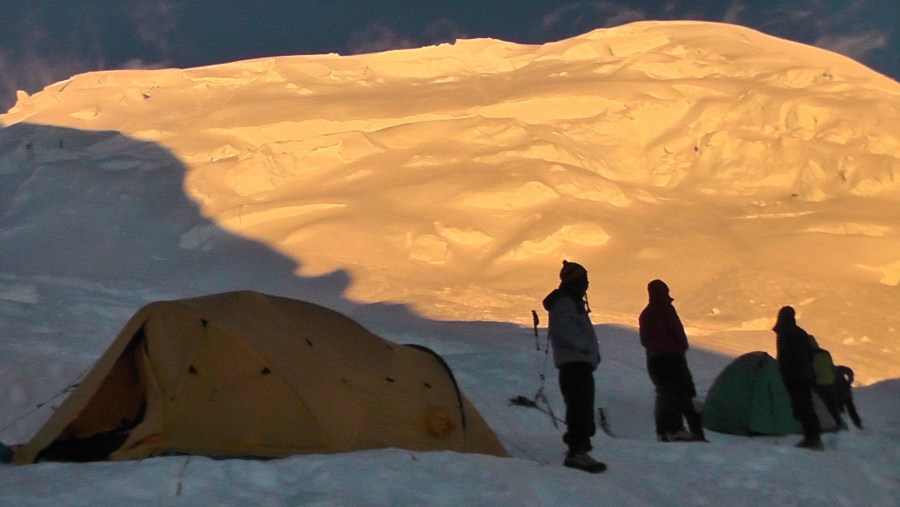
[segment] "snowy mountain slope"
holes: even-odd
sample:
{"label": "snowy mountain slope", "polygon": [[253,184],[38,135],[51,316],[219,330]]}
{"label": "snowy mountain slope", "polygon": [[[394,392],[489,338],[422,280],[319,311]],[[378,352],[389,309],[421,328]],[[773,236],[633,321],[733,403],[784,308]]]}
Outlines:
{"label": "snowy mountain slope", "polygon": [[[897,213],[900,85],[844,58],[733,26],[695,23],[639,23],[538,47],[484,40],[354,57],[330,55],[273,58],[197,69],[105,72],[81,75],[20,100],[0,121],[0,441],[14,443],[27,440],[135,310],[148,301],[242,288],[307,299],[345,312],[389,340],[427,345],[446,357],[462,387],[513,455],[512,459],[388,450],[259,462],[172,457],[125,463],[0,467],[0,498],[21,505],[199,504],[253,505],[566,505],[605,502],[615,505],[895,505],[900,492],[899,329],[900,219]],[[827,436],[824,454],[793,449],[794,438],[754,439],[711,434],[712,445],[671,446],[654,442],[651,392],[634,328],[650,278],[667,279],[692,340],[690,360],[701,395],[733,355],[775,348],[770,328],[782,303],[798,306],[800,322],[869,386],[856,389],[865,428]],[[615,438],[598,434],[595,452],[611,469],[597,477],[561,468],[561,431],[541,412],[508,405],[510,395],[534,395],[544,371],[550,404],[562,413],[553,370],[530,329],[530,311],[555,284],[561,258],[577,259],[591,270],[591,300],[604,357],[598,372],[598,404],[607,410]]]}
{"label": "snowy mountain slope", "polygon": [[[0,120],[4,128],[3,199],[18,203],[2,217],[6,227],[21,223],[31,195],[14,184],[50,186],[46,166],[79,158],[83,171],[102,169],[107,179],[122,178],[104,190],[122,212],[108,217],[127,228],[129,213],[144,216],[180,257],[202,249],[225,248],[223,230],[273,246],[306,277],[346,271],[351,299],[364,302],[396,301],[437,319],[520,321],[551,284],[561,258],[575,258],[590,267],[597,289],[595,308],[601,321],[632,325],[643,303],[645,283],[656,276],[668,280],[697,341],[730,353],[771,346],[770,326],[778,306],[796,304],[802,322],[844,361],[858,365],[863,382],[900,376],[896,331],[900,326],[900,244],[897,218],[900,85],[845,58],[734,26],[702,23],[639,23],[542,46],[525,46],[486,40],[352,57],[329,55],[271,58],[196,69],[101,72],[79,75],[22,100]],[[168,196],[190,216],[178,227],[169,227],[171,204],[144,203],[136,187],[150,174],[170,176]],[[62,207],[95,206],[96,188],[68,194],[70,182],[60,179]],[[4,249],[25,252],[62,236],[46,232],[39,238],[20,237]],[[47,257],[69,249],[45,245],[33,266],[61,265]],[[30,135],[25,123],[76,129],[63,135],[51,129]],[[171,252],[138,252],[152,266]],[[14,258],[2,270],[25,268]],[[106,130],[124,135],[106,141]]]}

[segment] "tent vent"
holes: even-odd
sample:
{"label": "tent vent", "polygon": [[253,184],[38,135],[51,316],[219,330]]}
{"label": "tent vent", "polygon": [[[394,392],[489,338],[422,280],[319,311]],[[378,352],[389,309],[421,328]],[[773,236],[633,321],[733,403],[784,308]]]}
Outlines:
{"label": "tent vent", "polygon": [[424,382],[424,386],[429,389],[433,387],[427,382]]}
{"label": "tent vent", "polygon": [[313,343],[308,339],[306,339],[306,342],[309,346],[313,346]]}
{"label": "tent vent", "polygon": [[266,375],[271,374],[271,370],[267,367],[264,367],[262,371],[261,372],[262,375]]}
{"label": "tent vent", "polygon": [[188,372],[191,374],[196,374],[198,373],[196,369],[193,365],[190,365],[188,369]]}
{"label": "tent vent", "polygon": [[394,383],[395,381],[394,379],[389,377],[385,377],[385,380],[390,383]]}
{"label": "tent vent", "polygon": [[207,328],[208,324],[209,323],[207,319],[201,319],[201,323],[203,328]]}

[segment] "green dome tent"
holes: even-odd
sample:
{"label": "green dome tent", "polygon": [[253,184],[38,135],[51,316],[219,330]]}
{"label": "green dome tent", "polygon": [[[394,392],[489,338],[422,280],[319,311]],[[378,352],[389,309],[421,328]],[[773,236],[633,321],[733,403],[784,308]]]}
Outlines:
{"label": "green dome tent", "polygon": [[[715,380],[707,395],[703,411],[704,428],[717,432],[742,435],[778,435],[797,434],[802,432],[801,425],[793,416],[789,397],[780,376],[777,361],[766,352],[758,351],[745,354],[737,358],[724,369]],[[836,427],[818,396],[813,397],[823,431],[834,431]]]}

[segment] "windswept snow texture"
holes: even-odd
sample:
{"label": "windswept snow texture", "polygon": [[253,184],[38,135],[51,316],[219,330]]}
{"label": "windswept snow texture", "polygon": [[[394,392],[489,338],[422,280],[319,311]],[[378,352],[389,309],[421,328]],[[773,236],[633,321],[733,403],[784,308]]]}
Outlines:
{"label": "windswept snow texture", "polygon": [[[136,309],[149,302],[243,288],[309,300],[346,313],[390,341],[428,345],[446,358],[462,386],[514,458],[389,450],[267,461],[169,457],[126,463],[0,467],[0,499],[15,505],[198,505],[629,505],[898,505],[900,477],[900,85],[844,57],[726,24],[646,22],[596,32],[539,47],[484,40],[350,57],[323,55],[270,58],[202,68],[89,73],[47,87],[0,116],[0,441],[25,442]],[[654,442],[651,390],[635,328],[650,279],[667,281],[693,345],[689,359],[702,396],[732,357],[752,350],[774,351],[773,319],[782,304],[797,307],[799,323],[858,375],[857,400],[866,428],[827,436],[825,453],[794,449],[795,437],[753,439],[711,434],[711,445],[667,445]],[[591,271],[591,305],[604,359],[598,370],[598,404],[607,410],[615,437],[598,434],[595,455],[609,464],[610,471],[597,477],[562,468],[561,432],[539,411],[508,405],[509,396],[535,394],[543,371],[551,404],[559,415],[563,410],[552,367],[530,328],[530,312],[557,283],[561,259],[577,260]]]}

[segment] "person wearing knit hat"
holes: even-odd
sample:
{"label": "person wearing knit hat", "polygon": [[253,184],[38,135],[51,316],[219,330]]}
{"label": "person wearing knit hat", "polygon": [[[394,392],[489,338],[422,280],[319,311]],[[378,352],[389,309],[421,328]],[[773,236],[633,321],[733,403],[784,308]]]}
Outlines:
{"label": "person wearing knit hat", "polygon": [[[686,355],[689,345],[685,330],[669,295],[669,287],[661,280],[656,279],[648,283],[649,302],[638,318],[640,341],[646,352],[646,365],[649,376],[655,388],[655,400],[654,417],[658,441],[663,442],[694,441],[706,441],[701,418],[694,405],[696,390],[688,365]],[[689,431],[683,430],[686,419]]]}
{"label": "person wearing knit hat", "polygon": [[566,407],[566,430],[562,440],[569,447],[563,465],[596,473],[606,469],[606,465],[594,459],[589,453],[592,449],[591,438],[595,433],[594,407],[595,403],[595,384],[593,373],[600,361],[599,347],[596,334],[590,319],[586,293],[589,285],[587,271],[582,265],[564,260],[559,276],[561,284],[544,298],[543,305],[549,314],[548,333],[553,352],[554,364],[559,372],[559,385]]}
{"label": "person wearing knit hat", "polygon": [[579,264],[574,262],[570,262],[566,260],[563,260],[563,266],[559,275],[561,283],[568,284],[575,282],[581,279],[586,280],[587,272],[585,268]]}

